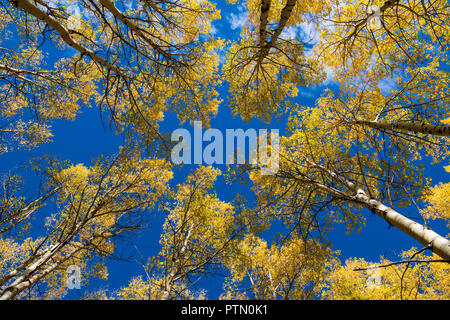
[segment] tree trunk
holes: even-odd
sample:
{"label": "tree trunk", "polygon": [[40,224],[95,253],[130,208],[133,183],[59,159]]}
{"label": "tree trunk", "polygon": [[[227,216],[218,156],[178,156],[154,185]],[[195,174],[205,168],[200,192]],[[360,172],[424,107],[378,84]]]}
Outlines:
{"label": "tree trunk", "polygon": [[408,218],[391,208],[386,206],[380,202],[367,196],[366,192],[350,181],[323,166],[306,159],[306,162],[311,166],[319,169],[334,179],[342,183],[354,193],[352,196],[347,193],[332,187],[327,186],[306,176],[307,182],[317,186],[323,192],[331,195],[339,199],[349,202],[358,203],[362,205],[397,228],[415,239],[425,246],[429,245],[431,250],[445,260],[450,260],[450,241],[441,236],[432,230]]}
{"label": "tree trunk", "polygon": [[432,230],[404,216],[393,209],[384,205],[380,202],[367,196],[364,192],[359,192],[356,196],[357,201],[370,210],[394,226],[415,239],[425,246],[430,245],[430,249],[435,253],[444,259],[450,260],[450,241],[444,238]]}
{"label": "tree trunk", "polygon": [[266,44],[267,26],[268,18],[271,2],[271,0],[262,0],[261,6],[260,25],[260,35],[259,44],[260,48],[263,48]]}
{"label": "tree trunk", "polygon": [[274,32],[270,41],[262,50],[261,48],[260,54],[259,61],[262,61],[263,58],[266,57],[272,47],[274,47],[277,41],[279,36],[285,27],[287,23],[287,22],[290,17],[295,6],[297,0],[287,0],[287,2],[285,6],[282,10],[279,23],[275,31]]}
{"label": "tree trunk", "polygon": [[428,124],[402,121],[398,122],[369,121],[359,120],[357,121],[351,121],[348,123],[367,126],[375,129],[384,130],[399,130],[438,136],[450,136],[450,125],[432,125]]}
{"label": "tree trunk", "polygon": [[275,45],[276,42],[279,36],[284,29],[287,23],[288,19],[289,19],[296,4],[297,0],[287,0],[287,2],[285,6],[282,10],[279,23],[276,30],[272,37],[271,42],[271,46]]}
{"label": "tree trunk", "polygon": [[[180,263],[182,262],[183,256],[186,250],[191,236],[194,229],[194,223],[190,223],[188,230],[182,245],[179,251],[172,254],[176,255],[176,258],[172,260],[172,264],[170,268],[170,271],[165,280],[165,284],[164,289],[161,295],[161,300],[169,300],[171,295],[172,290],[175,283],[175,278],[177,274],[181,268]],[[175,245],[174,248],[175,250]]]}
{"label": "tree trunk", "polygon": [[84,244],[75,248],[68,254],[61,259],[51,264],[43,269],[42,271],[35,274],[34,273],[46,260],[44,259],[51,257],[55,252],[54,250],[50,250],[46,255],[31,266],[25,270],[24,274],[20,277],[11,285],[3,291],[0,297],[0,300],[8,300],[14,298],[16,295],[30,287],[37,282],[45,277],[59,266],[70,258],[75,254],[85,247],[88,244]]}

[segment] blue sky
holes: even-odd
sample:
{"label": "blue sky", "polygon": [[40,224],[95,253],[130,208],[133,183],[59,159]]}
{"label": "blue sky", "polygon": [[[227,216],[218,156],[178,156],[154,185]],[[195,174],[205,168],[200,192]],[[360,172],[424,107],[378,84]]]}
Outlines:
{"label": "blue sky", "polygon": [[[114,135],[107,127],[103,128],[98,107],[83,107],[75,121],[57,120],[52,125],[53,141],[30,151],[18,150],[0,156],[0,173],[15,168],[26,177],[25,191],[30,197],[37,194],[38,179],[32,175],[30,171],[22,169],[21,164],[26,165],[29,159],[44,154],[54,155],[62,160],[69,160],[74,163],[83,163],[87,165],[94,159],[103,154],[114,154],[122,142],[121,137]],[[368,225],[358,234],[354,232],[345,235],[344,225],[336,225],[328,236],[334,244],[333,249],[340,250],[342,261],[350,257],[362,257],[368,260],[377,261],[381,255],[394,260],[398,253],[413,246],[420,247],[419,243],[393,227],[389,229],[386,222],[364,210]],[[245,128],[260,128],[279,129],[282,135],[284,131],[286,116],[268,125],[255,120],[249,123],[243,121],[238,117],[234,118],[227,107],[227,89],[225,84],[219,90],[222,101],[217,117],[211,121],[211,127],[219,129],[223,132],[227,129]],[[90,290],[99,288],[116,289],[126,285],[133,276],[145,275],[139,263],[120,261],[108,261],[109,280],[93,280]],[[246,13],[244,8],[228,5],[221,1],[219,7],[222,11],[222,19],[214,23],[214,32],[216,36],[227,39],[236,39],[239,35],[240,28],[245,22]],[[155,211],[151,229],[142,233],[134,239],[135,244],[145,259],[159,251],[158,241],[163,219],[160,213]],[[253,197],[245,187],[227,185],[221,177],[217,183],[215,190],[221,200],[231,201],[237,192]],[[295,102],[304,105],[313,106],[316,99],[325,87],[323,85],[315,88],[302,88]],[[426,175],[432,178],[433,183],[449,181],[449,174],[445,173],[442,163],[434,166],[426,165]],[[223,279],[219,278],[200,282],[200,286],[209,290],[208,298],[217,298],[221,290],[221,283]],[[169,132],[179,127],[175,115],[168,113],[161,127],[164,131]],[[303,25],[296,29],[286,31],[291,35],[316,37],[310,25]],[[187,165],[176,174],[172,185],[182,182],[187,173],[194,165]],[[124,245],[124,255],[139,258],[133,245]],[[446,235],[448,231],[443,224],[436,223],[431,225],[437,232]],[[401,212],[407,215],[417,216],[416,208],[408,207]],[[78,298],[85,289],[71,291],[68,298]],[[50,64],[63,53],[55,51],[55,55],[48,58]],[[333,85],[331,77],[325,84]],[[218,166],[225,172],[225,166]],[[192,129],[187,123],[184,127]]]}

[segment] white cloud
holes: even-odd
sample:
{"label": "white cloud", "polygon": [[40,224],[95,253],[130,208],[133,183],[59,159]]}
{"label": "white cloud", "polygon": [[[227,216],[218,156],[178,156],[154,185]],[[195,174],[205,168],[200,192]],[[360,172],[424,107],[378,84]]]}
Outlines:
{"label": "white cloud", "polygon": [[398,89],[396,85],[395,80],[392,78],[386,78],[379,81],[378,85],[382,94],[384,95],[388,95],[392,92],[390,91],[393,90]]}
{"label": "white cloud", "polygon": [[243,6],[239,6],[238,9],[239,12],[236,14],[231,12],[227,18],[226,18],[229,23],[232,30],[235,30],[244,26],[246,22],[249,13]]}
{"label": "white cloud", "polygon": [[325,80],[324,80],[322,84],[326,86],[332,84],[334,82],[336,82],[335,78],[335,74],[333,69],[331,67],[327,66],[325,66],[324,70],[326,74],[327,75]]}
{"label": "white cloud", "polygon": [[300,96],[303,98],[313,98],[318,95],[315,89],[311,87],[300,87],[299,90]]}
{"label": "white cloud", "polygon": [[219,31],[216,26],[212,23],[211,22],[211,27],[210,34],[212,35],[216,35]]}
{"label": "white cloud", "polygon": [[281,38],[290,40],[294,39],[298,39],[306,43],[313,45],[318,43],[320,35],[315,24],[310,22],[303,22],[295,26],[289,26],[285,28],[282,32],[280,36]]}
{"label": "white cloud", "polygon": [[294,26],[289,26],[285,28],[284,28],[280,35],[281,38],[284,39],[288,40],[292,40],[297,38],[299,32],[299,28]]}
{"label": "white cloud", "polygon": [[314,23],[310,22],[303,22],[298,25],[300,32],[300,39],[304,42],[313,45],[318,43],[319,41],[320,34],[317,27]]}

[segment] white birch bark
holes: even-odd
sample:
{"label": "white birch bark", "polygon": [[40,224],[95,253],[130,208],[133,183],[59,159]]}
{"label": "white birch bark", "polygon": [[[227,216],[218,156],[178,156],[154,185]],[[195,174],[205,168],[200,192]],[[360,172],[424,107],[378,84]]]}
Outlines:
{"label": "white birch bark", "polygon": [[168,300],[171,294],[177,273],[180,271],[180,264],[187,247],[194,228],[194,224],[195,223],[191,222],[184,240],[179,252],[173,252],[176,254],[176,258],[172,263],[170,271],[165,280],[165,286],[161,296],[161,300]]}
{"label": "white birch bark", "polygon": [[430,250],[438,255],[443,259],[450,260],[450,241],[435,232],[429,228],[410,219],[401,214],[392,208],[386,206],[379,201],[371,198],[367,196],[366,192],[351,182],[340,176],[336,173],[322,166],[307,160],[310,165],[323,171],[331,177],[345,184],[354,194],[352,195],[310,179],[310,183],[315,185],[323,192],[335,196],[336,198],[355,203],[359,203],[392,225],[415,239],[425,246],[430,246]]}
{"label": "white birch bark", "polygon": [[384,130],[397,130],[408,131],[416,133],[420,133],[424,134],[440,136],[450,136],[450,125],[433,125],[421,123],[401,121],[397,122],[371,121],[357,120],[359,121],[350,121],[350,123],[360,125],[367,126],[375,129]]}
{"label": "white birch bark", "polygon": [[47,266],[39,272],[36,271],[42,266],[61,248],[60,244],[56,245],[50,250],[45,253],[41,258],[25,270],[23,274],[2,292],[0,296],[0,300],[8,300],[14,298],[16,295],[30,287],[37,282],[45,277],[59,266],[85,247],[88,243],[84,243],[84,244],[76,247],[72,250],[60,260],[54,262]]}

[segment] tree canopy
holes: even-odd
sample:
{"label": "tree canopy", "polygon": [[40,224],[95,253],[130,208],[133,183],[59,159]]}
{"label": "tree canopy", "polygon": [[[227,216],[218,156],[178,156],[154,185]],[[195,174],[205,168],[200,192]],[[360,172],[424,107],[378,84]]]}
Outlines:
{"label": "tree canopy", "polygon": [[[225,3],[206,0],[1,0],[0,5],[0,207],[0,299],[60,299],[69,296],[67,268],[76,264],[81,270],[84,299],[204,299],[212,296],[201,284],[210,278],[220,299],[450,299],[450,184],[449,179],[450,109],[448,53],[450,12],[447,0],[306,0],[229,0]],[[174,144],[170,132],[198,121],[209,129],[216,120],[233,129],[240,126],[282,129],[278,143],[264,141],[271,154],[277,153],[276,172],[267,175],[261,162],[202,165],[176,164],[169,158]],[[114,134],[120,145],[115,154],[99,153],[84,164],[48,151],[57,135],[53,127],[70,120],[76,122],[84,115],[95,116],[96,126]],[[366,255],[341,259],[343,253],[333,243],[338,225],[353,233],[372,227],[374,220],[384,221],[397,254],[388,258],[381,252],[367,252],[372,246],[362,243]],[[125,260],[138,265],[141,271],[122,286],[105,289],[89,283],[108,278],[109,265]],[[157,248],[146,256],[136,243],[141,234],[152,235],[145,245]],[[399,248],[396,243],[398,233],[411,238],[413,245]],[[2,165],[17,154],[21,157],[22,167]],[[134,258],[123,252],[135,247]]]}

